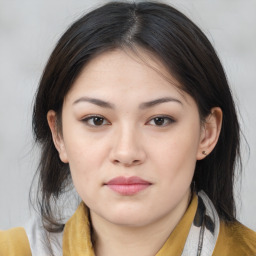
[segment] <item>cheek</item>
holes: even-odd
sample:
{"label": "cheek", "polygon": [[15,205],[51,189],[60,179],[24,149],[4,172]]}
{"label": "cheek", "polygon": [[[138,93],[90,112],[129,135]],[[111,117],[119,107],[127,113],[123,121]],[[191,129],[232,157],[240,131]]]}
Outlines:
{"label": "cheek", "polygon": [[179,127],[176,132],[174,132],[168,136],[166,138],[164,141],[155,141],[150,144],[155,146],[151,148],[151,155],[154,156],[154,162],[159,173],[163,176],[167,178],[167,182],[174,179],[179,179],[181,183],[184,178],[190,180],[193,175],[195,167],[200,134],[199,129],[182,129]]}
{"label": "cheek", "polygon": [[97,163],[101,164],[100,163],[100,159],[102,159],[104,154],[106,151],[106,138],[109,136],[103,136],[104,134],[100,135],[98,134],[88,133],[84,127],[80,123],[76,123],[72,126],[66,126],[66,128],[64,136],[65,146],[69,162],[74,165],[78,165],[78,166],[82,164],[84,167],[88,167],[93,166]]}
{"label": "cheek", "polygon": [[89,173],[98,168],[101,164],[104,159],[104,151],[102,147],[102,145],[97,144],[93,144],[87,143],[83,141],[78,141],[76,144],[74,140],[71,145],[70,143],[66,148],[68,158],[71,171],[71,173],[77,173],[77,174],[89,176]]}
{"label": "cheek", "polygon": [[67,148],[67,152],[69,159],[69,164],[72,178],[74,186],[77,192],[80,196],[84,202],[90,204],[90,196],[88,199],[87,195],[91,195],[94,194],[95,188],[100,185],[98,175],[97,169],[99,169],[99,162],[100,152],[94,154],[94,149],[91,147],[87,147],[89,146],[84,144],[80,142],[78,143],[74,143]]}
{"label": "cheek", "polygon": [[108,158],[109,144],[107,141],[108,135],[101,138],[97,135],[97,139],[92,133],[89,137],[82,129],[73,130],[66,130],[67,135],[65,141],[65,146],[69,162],[70,169],[73,182],[76,189],[81,198],[85,201],[87,201],[86,195],[93,194],[97,188],[101,185],[102,180],[100,178],[101,176],[102,166],[105,166],[106,159]]}

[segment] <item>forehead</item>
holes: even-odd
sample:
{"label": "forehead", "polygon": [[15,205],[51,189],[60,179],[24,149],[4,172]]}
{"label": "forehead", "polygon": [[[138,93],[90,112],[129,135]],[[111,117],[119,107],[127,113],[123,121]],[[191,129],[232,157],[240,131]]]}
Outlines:
{"label": "forehead", "polygon": [[171,74],[163,63],[153,54],[145,50],[140,49],[135,51],[128,49],[115,49],[115,50],[104,52],[96,56],[87,63],[78,77],[75,81],[67,97],[84,92],[85,93],[96,92],[101,95],[105,96],[110,93],[113,94],[118,92],[125,93],[138,92],[147,91],[147,93],[163,93],[168,91],[177,94],[186,99],[185,93],[181,90],[181,86],[175,78]]}

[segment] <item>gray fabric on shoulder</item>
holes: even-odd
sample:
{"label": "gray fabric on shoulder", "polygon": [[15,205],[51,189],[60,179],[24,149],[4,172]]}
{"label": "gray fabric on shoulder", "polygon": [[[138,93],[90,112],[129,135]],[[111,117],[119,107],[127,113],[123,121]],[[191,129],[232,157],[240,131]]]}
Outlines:
{"label": "gray fabric on shoulder", "polygon": [[43,227],[41,220],[39,217],[34,217],[23,226],[26,232],[29,241],[32,254],[32,256],[49,256],[53,254],[55,256],[62,256],[62,242],[63,232],[59,233],[50,233],[46,231]]}

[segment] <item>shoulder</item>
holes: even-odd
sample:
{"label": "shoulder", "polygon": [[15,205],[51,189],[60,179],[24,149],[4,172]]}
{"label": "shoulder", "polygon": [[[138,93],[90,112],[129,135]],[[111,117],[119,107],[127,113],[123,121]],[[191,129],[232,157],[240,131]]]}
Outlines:
{"label": "shoulder", "polygon": [[255,232],[238,222],[229,223],[221,222],[220,225],[220,231],[215,249],[213,255],[229,255],[238,256],[242,255],[247,256],[251,256],[256,255],[256,232]]}
{"label": "shoulder", "polygon": [[19,255],[20,256],[29,256],[33,255],[40,256],[50,255],[61,256],[62,254],[62,239],[63,233],[51,233],[46,231],[43,226],[39,217],[35,217],[25,224],[24,227],[15,228],[4,231],[0,231],[0,256],[4,255],[13,256]]}
{"label": "shoulder", "polygon": [[0,231],[0,255],[4,255],[13,256],[17,255],[22,256],[32,256],[27,235],[24,228],[18,227],[20,228],[15,228],[4,231]]}

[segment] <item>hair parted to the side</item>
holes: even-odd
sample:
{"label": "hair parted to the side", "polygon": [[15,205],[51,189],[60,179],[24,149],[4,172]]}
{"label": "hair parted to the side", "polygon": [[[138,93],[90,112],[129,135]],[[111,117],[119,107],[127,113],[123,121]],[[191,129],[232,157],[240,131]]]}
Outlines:
{"label": "hair parted to the side", "polygon": [[213,202],[221,219],[225,221],[235,221],[235,205],[233,191],[235,167],[240,160],[240,131],[235,107],[223,68],[210,42],[198,27],[184,15],[171,6],[157,2],[148,2],[130,3],[117,1],[108,3],[87,14],[74,23],[64,34],[60,39],[50,57],[42,76],[35,100],[33,116],[33,128],[36,142],[40,144],[42,150],[40,163],[38,169],[39,176],[38,197],[38,203],[45,226],[48,231],[55,232],[60,232],[64,228],[55,218],[52,202],[56,202],[72,182],[68,164],[62,163],[53,143],[46,116],[49,110],[55,110],[59,120],[59,127],[61,127],[61,114],[63,101],[73,83],[89,60],[102,52],[118,48],[126,48],[133,49],[137,47],[148,50],[158,57],[182,86],[183,90],[192,96],[198,105],[199,113],[202,121],[209,115],[212,107],[220,107],[223,112],[223,121],[219,140],[213,152],[202,160],[197,162],[193,179],[199,192],[202,188]]}

